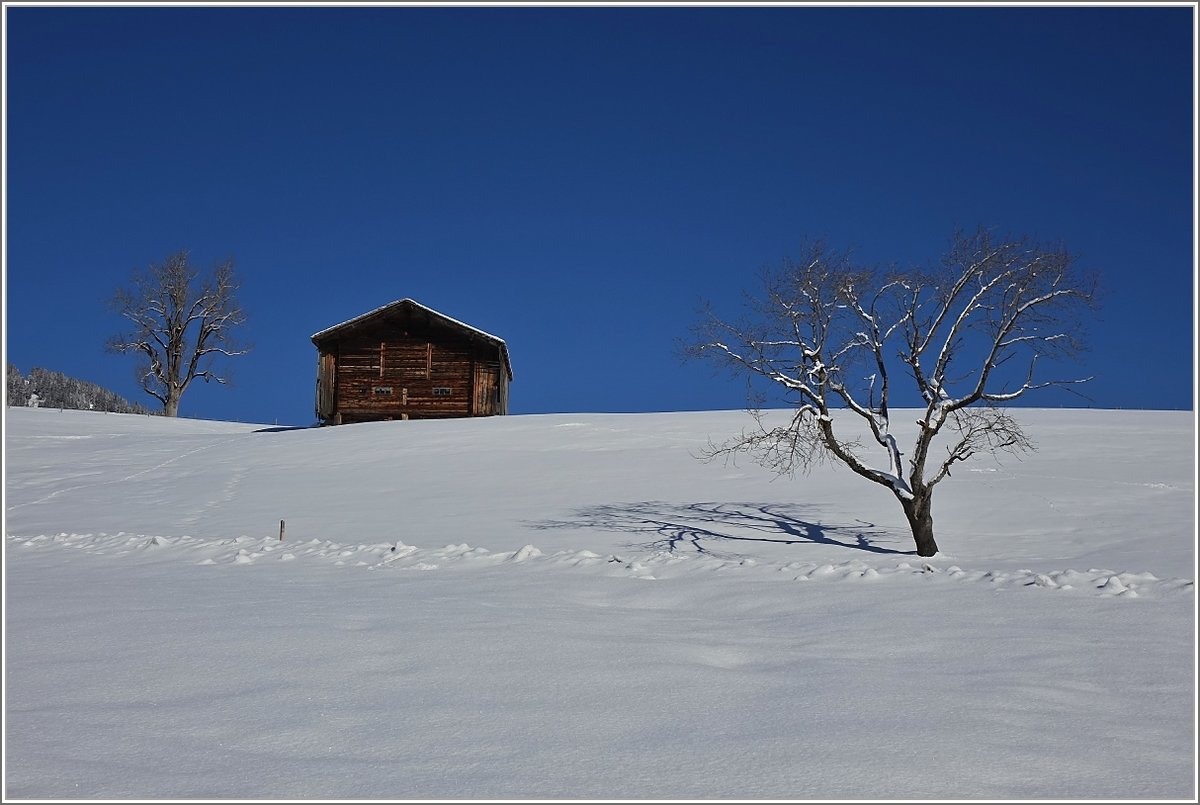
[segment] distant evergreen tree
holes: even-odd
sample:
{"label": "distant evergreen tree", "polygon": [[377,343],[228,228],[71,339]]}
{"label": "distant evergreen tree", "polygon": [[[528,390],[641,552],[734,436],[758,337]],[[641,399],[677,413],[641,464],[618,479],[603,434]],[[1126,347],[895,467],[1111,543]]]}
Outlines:
{"label": "distant evergreen tree", "polygon": [[14,365],[10,363],[7,366],[6,389],[6,404],[10,406],[27,406],[29,393],[28,382]]}
{"label": "distant evergreen tree", "polygon": [[115,393],[93,383],[69,377],[61,373],[36,367],[31,370],[27,378],[22,377],[18,369],[8,364],[6,392],[8,406],[26,406],[31,404],[31,399],[36,395],[36,405],[40,407],[80,410],[91,410],[118,413],[151,414],[156,413],[139,404],[131,403]]}

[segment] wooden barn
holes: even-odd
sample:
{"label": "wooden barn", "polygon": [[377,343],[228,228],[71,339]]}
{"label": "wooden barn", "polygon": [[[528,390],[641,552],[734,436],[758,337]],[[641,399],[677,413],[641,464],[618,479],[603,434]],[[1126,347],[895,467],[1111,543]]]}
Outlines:
{"label": "wooden barn", "polygon": [[318,350],[316,415],[322,425],[385,420],[470,417],[508,414],[508,389],[513,376],[506,342],[501,339],[405,298],[316,333],[311,337]]}

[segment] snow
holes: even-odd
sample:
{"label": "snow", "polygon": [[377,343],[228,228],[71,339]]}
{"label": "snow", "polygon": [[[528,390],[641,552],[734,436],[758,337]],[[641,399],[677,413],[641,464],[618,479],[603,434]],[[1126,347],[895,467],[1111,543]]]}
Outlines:
{"label": "snow", "polygon": [[752,464],[703,463],[693,456],[745,426],[745,412],[534,416],[299,429],[15,407],[5,418],[6,798],[690,799],[1195,798],[1195,429],[1191,412],[1015,411],[1040,450],[1020,461],[969,460],[934,496],[937,557],[917,558],[893,495],[843,469],[779,481]]}

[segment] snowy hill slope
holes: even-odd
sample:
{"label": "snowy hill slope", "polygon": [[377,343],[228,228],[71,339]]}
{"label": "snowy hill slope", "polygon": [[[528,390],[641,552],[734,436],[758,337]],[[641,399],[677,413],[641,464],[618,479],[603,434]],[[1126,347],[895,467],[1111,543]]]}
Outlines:
{"label": "snowy hill slope", "polygon": [[67,411],[8,409],[6,423],[7,779],[9,797],[772,797],[1191,797],[1194,793],[1194,418],[1190,412],[1019,411],[1040,451],[1024,459],[966,464],[940,488],[934,511],[941,556],[915,558],[898,507],[887,494],[840,470],[778,481],[753,465],[704,464],[692,455],[747,424],[741,412],[545,416],[296,429]]}

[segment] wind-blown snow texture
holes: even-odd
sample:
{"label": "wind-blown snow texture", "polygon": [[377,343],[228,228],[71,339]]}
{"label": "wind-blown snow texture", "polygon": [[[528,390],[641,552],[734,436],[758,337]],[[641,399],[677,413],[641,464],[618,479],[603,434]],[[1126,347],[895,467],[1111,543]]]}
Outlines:
{"label": "wind-blown snow texture", "polygon": [[752,465],[704,464],[692,454],[746,425],[745,413],[529,416],[466,421],[382,423],[304,430],[82,412],[8,409],[6,425],[6,796],[10,798],[1194,798],[1195,511],[1192,413],[1018,411],[1041,451],[1021,461],[967,463],[940,487],[934,513],[942,556],[918,559],[893,498],[842,470],[777,481]]}

